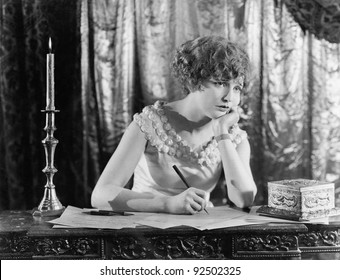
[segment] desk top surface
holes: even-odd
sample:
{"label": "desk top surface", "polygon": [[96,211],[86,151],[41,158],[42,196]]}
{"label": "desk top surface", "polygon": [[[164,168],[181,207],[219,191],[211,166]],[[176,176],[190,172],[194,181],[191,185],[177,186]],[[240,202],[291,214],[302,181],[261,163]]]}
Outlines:
{"label": "desk top surface", "polygon": [[[121,235],[130,233],[141,233],[146,234],[150,233],[165,234],[175,233],[180,234],[189,234],[202,232],[196,229],[184,226],[180,227],[165,229],[150,228],[148,227],[129,228],[117,230],[107,229],[66,228],[53,229],[53,224],[46,222],[53,219],[56,217],[40,217],[32,216],[31,211],[18,211],[8,210],[0,212],[0,234],[13,233],[24,233],[33,236],[49,236],[53,235],[57,236],[64,235],[107,235]],[[210,230],[209,232],[216,234],[231,234],[236,232],[240,233],[253,232],[257,232],[262,233],[267,231],[274,232],[301,232],[308,231],[308,227],[329,228],[340,228],[340,216],[330,217],[330,221],[328,225],[320,224],[315,224],[309,225],[301,223],[275,223],[252,225],[232,227]],[[206,233],[208,231],[201,231]]]}

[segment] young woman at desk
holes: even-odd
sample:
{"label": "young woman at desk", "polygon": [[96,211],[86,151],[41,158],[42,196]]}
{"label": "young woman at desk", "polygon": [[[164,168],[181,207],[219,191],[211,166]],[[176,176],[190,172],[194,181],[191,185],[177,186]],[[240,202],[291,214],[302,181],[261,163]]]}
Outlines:
{"label": "young woman at desk", "polygon": [[[135,114],[134,119],[127,129],[118,146],[101,175],[92,193],[92,206],[102,209],[130,211],[163,212],[178,214],[194,214],[210,206],[209,195],[217,184],[223,167],[226,180],[229,199],[238,207],[247,207],[252,204],[257,191],[249,165],[250,155],[250,148],[246,132],[238,127],[239,116],[237,108],[240,102],[241,94],[248,75],[249,61],[247,54],[235,44],[228,41],[224,37],[208,36],[188,41],[178,48],[171,65],[174,74],[180,81],[188,95],[183,99],[169,103],[157,101],[154,105],[146,106],[140,114]],[[175,164],[191,187],[186,186],[173,168]],[[124,187],[134,172],[134,183],[131,190]]]}

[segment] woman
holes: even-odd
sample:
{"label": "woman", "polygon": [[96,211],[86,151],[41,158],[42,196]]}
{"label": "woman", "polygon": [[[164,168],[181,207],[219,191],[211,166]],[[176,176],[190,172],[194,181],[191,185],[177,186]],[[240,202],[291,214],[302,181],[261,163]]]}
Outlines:
{"label": "woman", "polygon": [[[235,44],[217,36],[207,36],[188,41],[178,48],[171,65],[174,74],[179,80],[187,94],[185,98],[169,103],[157,101],[154,105],[145,107],[142,113],[136,115],[123,136],[119,145],[106,166],[97,183],[92,194],[92,206],[97,208],[130,211],[163,212],[178,214],[194,214],[210,205],[209,195],[216,185],[223,168],[226,180],[229,199],[238,207],[249,207],[253,202],[257,191],[249,165],[250,155],[250,148],[246,132],[238,128],[239,115],[237,110],[248,74],[249,62],[247,54]],[[173,165],[177,166],[191,186],[187,188],[173,169]],[[123,188],[134,172],[134,183],[131,190]]]}

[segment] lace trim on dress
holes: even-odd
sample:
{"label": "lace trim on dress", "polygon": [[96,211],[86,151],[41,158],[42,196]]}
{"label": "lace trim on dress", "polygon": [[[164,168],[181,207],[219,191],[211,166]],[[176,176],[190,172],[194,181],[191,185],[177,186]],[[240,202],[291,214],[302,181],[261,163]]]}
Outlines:
{"label": "lace trim on dress", "polygon": [[[166,115],[165,114],[163,106],[166,103],[161,101],[155,101],[157,102],[153,105],[146,106],[140,114],[136,113],[134,116],[134,120],[139,126],[144,135],[146,140],[149,141],[152,146],[156,147],[159,152],[167,154],[171,156],[187,160],[193,163],[197,163],[202,166],[204,165],[209,166],[218,164],[221,160],[220,153],[218,149],[218,144],[214,137],[201,148],[193,150],[182,137],[176,133],[170,124]],[[245,131],[240,130],[237,125],[230,130],[231,137],[232,136],[234,145],[239,144],[247,135]]]}

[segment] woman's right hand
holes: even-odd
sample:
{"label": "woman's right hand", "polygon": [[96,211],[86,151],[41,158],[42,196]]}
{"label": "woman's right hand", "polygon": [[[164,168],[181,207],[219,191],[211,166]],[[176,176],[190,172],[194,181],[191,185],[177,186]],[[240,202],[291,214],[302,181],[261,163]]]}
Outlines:
{"label": "woman's right hand", "polygon": [[173,214],[195,214],[205,209],[209,202],[209,193],[205,191],[192,187],[175,196],[168,197],[166,201],[166,212]]}

